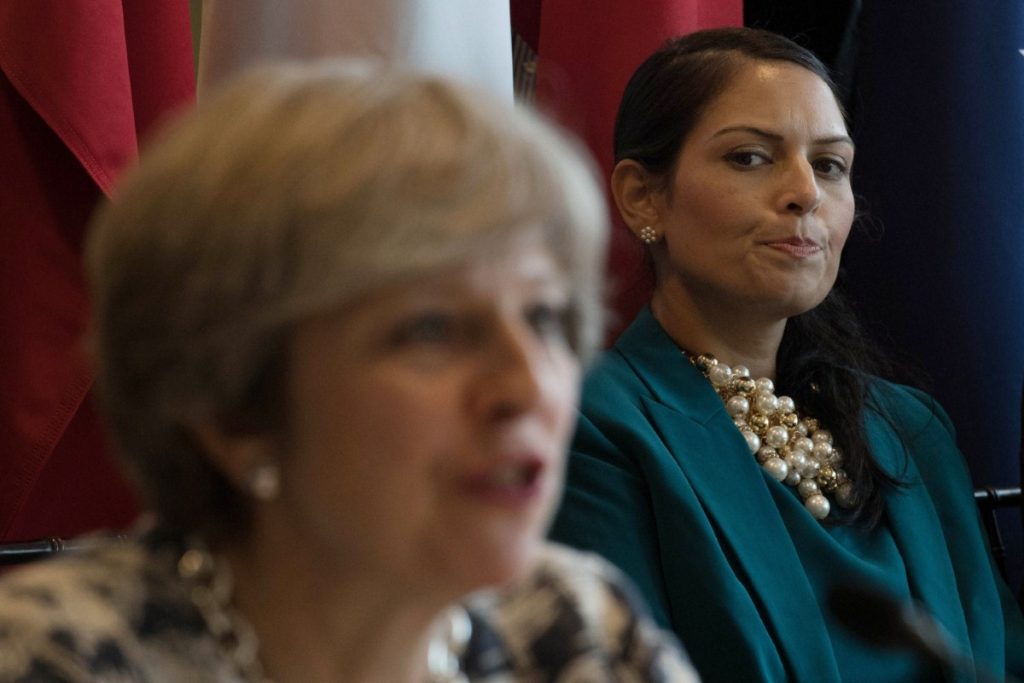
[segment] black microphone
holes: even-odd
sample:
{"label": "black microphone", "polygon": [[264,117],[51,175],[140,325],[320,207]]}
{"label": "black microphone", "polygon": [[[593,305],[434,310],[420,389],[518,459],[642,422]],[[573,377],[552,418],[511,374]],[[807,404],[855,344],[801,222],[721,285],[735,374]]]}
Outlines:
{"label": "black microphone", "polygon": [[848,584],[832,587],[826,602],[831,613],[842,626],[865,641],[880,648],[909,650],[917,654],[948,677],[955,672],[967,673],[980,683],[1011,682],[1017,680],[1010,677],[1001,680],[989,672],[977,667],[972,659],[962,654],[953,644],[951,639],[941,625],[912,603],[902,601],[873,589]]}

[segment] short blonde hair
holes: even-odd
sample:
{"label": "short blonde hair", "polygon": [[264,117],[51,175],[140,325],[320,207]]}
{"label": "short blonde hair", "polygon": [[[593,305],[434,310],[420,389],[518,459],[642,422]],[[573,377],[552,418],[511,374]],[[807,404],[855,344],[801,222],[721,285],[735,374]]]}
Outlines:
{"label": "short blonde hair", "polygon": [[99,210],[88,238],[86,262],[94,302],[94,339],[100,395],[122,453],[148,499],[169,526],[212,534],[240,531],[248,519],[247,502],[210,464],[191,436],[191,425],[214,420],[227,428],[253,431],[281,429],[281,388],[287,339],[295,323],[343,304],[372,289],[500,249],[528,229],[538,229],[573,282],[574,347],[584,359],[595,349],[602,331],[601,283],[607,239],[606,207],[589,164],[573,143],[535,116],[447,82],[365,64],[334,62],[266,67],[246,75],[179,122],[143,154],[140,166],[124,179],[113,202]]}

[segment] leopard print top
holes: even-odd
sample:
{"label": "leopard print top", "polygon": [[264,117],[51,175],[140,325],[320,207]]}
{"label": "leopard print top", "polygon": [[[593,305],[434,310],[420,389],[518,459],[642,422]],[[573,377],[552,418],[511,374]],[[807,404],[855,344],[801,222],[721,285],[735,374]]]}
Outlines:
{"label": "leopard print top", "polygon": [[[107,540],[90,550],[38,563],[9,573],[0,580],[0,683],[150,683],[187,681],[191,683],[242,683],[225,659],[174,570],[183,545],[151,533],[130,542]],[[463,668],[472,682],[505,683],[519,681],[560,683],[641,682],[690,683],[698,679],[671,635],[661,632],[645,614],[634,593],[615,569],[596,556],[549,544],[536,570],[521,585],[475,595],[465,602],[473,624],[473,634],[463,658]]]}

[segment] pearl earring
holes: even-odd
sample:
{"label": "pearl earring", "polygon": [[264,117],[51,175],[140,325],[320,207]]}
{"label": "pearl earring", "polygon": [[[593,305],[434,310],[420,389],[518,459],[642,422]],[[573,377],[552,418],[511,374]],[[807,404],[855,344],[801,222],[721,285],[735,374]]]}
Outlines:
{"label": "pearl earring", "polygon": [[249,493],[257,500],[267,502],[276,499],[280,491],[280,472],[276,464],[264,461],[251,466],[245,474],[245,486]]}
{"label": "pearl earring", "polygon": [[640,240],[646,244],[651,245],[658,241],[658,236],[656,232],[652,227],[648,225],[641,228],[638,235]]}

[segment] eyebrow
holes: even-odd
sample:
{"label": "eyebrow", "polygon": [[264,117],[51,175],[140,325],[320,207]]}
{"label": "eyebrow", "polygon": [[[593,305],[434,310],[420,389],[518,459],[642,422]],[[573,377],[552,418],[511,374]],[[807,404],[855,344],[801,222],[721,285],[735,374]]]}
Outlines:
{"label": "eyebrow", "polygon": [[[745,132],[780,143],[784,139],[782,135],[768,131],[752,126],[731,126],[718,131],[711,137],[713,139],[726,134],[734,132]],[[854,147],[854,141],[847,135],[838,135],[819,138],[812,141],[815,144],[825,144],[844,143]]]}

